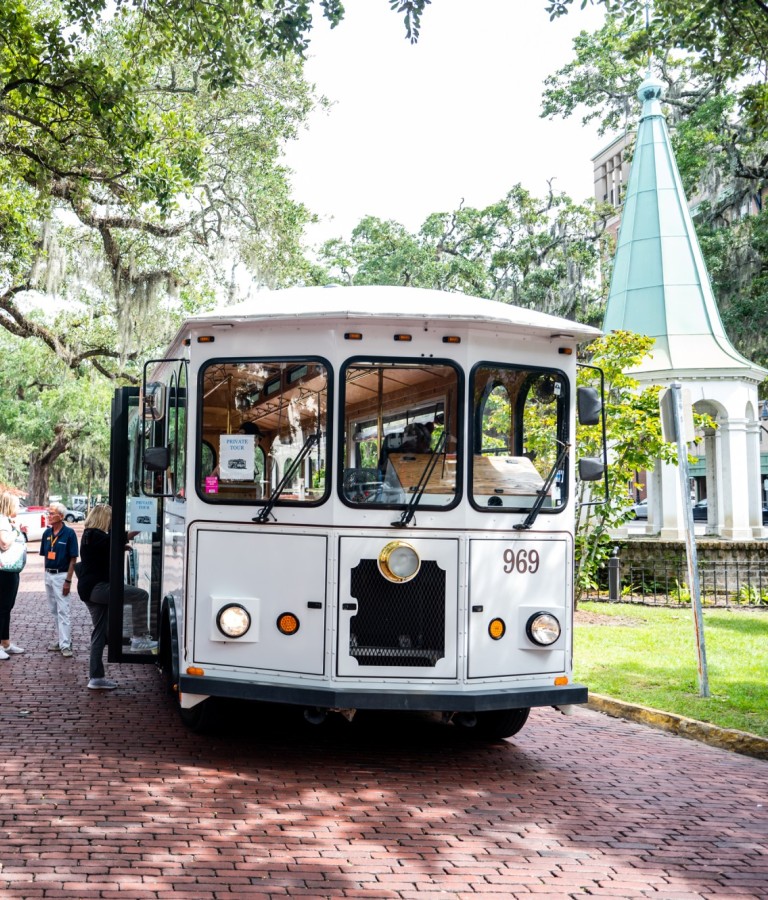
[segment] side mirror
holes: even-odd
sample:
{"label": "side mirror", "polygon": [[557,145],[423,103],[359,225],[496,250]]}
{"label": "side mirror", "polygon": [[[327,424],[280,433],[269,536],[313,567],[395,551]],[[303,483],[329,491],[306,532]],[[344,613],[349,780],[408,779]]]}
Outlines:
{"label": "side mirror", "polygon": [[578,476],[581,481],[597,481],[603,478],[605,470],[603,460],[599,458],[590,458],[581,458],[578,463]]}
{"label": "side mirror", "polygon": [[164,446],[145,448],[143,462],[146,470],[156,472],[165,471],[170,465],[170,448]]}
{"label": "side mirror", "polygon": [[596,425],[600,423],[602,410],[602,403],[597,389],[590,387],[581,386],[577,388],[577,414],[579,423],[583,425]]}
{"label": "side mirror", "polygon": [[142,415],[145,420],[157,421],[163,418],[165,413],[166,397],[166,388],[164,384],[159,382],[149,382],[146,385],[141,402]]}

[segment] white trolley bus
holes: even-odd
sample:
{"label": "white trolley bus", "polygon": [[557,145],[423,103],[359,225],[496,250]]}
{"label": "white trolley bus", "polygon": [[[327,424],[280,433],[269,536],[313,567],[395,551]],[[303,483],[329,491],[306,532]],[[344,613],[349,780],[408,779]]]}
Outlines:
{"label": "white trolley bus", "polygon": [[[600,334],[589,326],[496,302],[443,292],[393,287],[296,288],[257,295],[252,301],[187,320],[163,359],[146,362],[142,388],[119,388],[114,399],[110,489],[114,520],[137,532],[127,576],[150,594],[149,613],[122,606],[123,542],[113,541],[109,660],[158,662],[177,695],[183,719],[196,728],[214,698],[239,698],[296,705],[310,722],[320,722],[332,710],[350,716],[358,709],[433,711],[490,739],[513,735],[524,725],[531,707],[584,703],[588,690],[572,681],[573,572],[576,471],[572,452],[576,420],[598,425],[602,410],[598,390],[576,387],[576,345]],[[581,460],[580,478],[602,479],[603,461]],[[126,638],[138,629],[148,636],[138,647]]]}

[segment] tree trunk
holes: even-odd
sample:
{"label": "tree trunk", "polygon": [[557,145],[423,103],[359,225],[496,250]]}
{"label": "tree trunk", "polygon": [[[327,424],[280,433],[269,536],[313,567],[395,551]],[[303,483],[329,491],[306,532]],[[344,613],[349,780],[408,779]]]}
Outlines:
{"label": "tree trunk", "polygon": [[29,475],[27,505],[47,505],[49,501],[50,470],[54,462],[63,454],[67,452],[78,435],[80,430],[74,433],[65,433],[64,426],[59,425],[55,427],[53,444],[48,448],[32,454],[29,465]]}
{"label": "tree trunk", "polygon": [[28,495],[26,499],[27,505],[48,505],[49,484],[50,465],[42,463],[40,457],[35,453],[30,460],[29,468]]}

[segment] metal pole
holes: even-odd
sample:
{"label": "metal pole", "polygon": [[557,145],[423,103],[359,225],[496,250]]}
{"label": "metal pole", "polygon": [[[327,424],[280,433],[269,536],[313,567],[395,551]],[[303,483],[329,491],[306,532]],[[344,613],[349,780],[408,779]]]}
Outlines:
{"label": "metal pole", "polygon": [[691,602],[694,612],[694,623],[696,636],[699,691],[701,697],[709,697],[708,677],[697,558],[688,466],[688,452],[684,436],[682,389],[680,383],[674,383],[669,386],[672,393],[672,406],[678,454],[678,464],[683,505],[686,516],[686,553],[688,578],[691,594]]}
{"label": "metal pole", "polygon": [[620,562],[618,554],[618,547],[614,547],[612,555],[608,561],[608,573],[609,601],[613,602],[617,602],[621,599],[620,576]]}

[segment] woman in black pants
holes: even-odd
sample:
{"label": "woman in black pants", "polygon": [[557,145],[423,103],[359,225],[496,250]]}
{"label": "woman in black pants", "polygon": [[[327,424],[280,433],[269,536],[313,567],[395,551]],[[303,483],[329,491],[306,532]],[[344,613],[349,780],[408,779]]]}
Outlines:
{"label": "woman in black pants", "polygon": [[[111,690],[117,687],[117,682],[105,677],[103,651],[107,640],[110,568],[110,535],[112,512],[110,505],[98,504],[92,509],[85,521],[83,534],[80,544],[80,562],[76,569],[78,580],[77,587],[79,596],[86,604],[92,619],[93,627],[91,638],[88,688],[95,690]],[[128,585],[124,585],[124,602],[146,609],[149,597],[147,591]],[[133,532],[128,534],[128,539],[134,536]]]}

